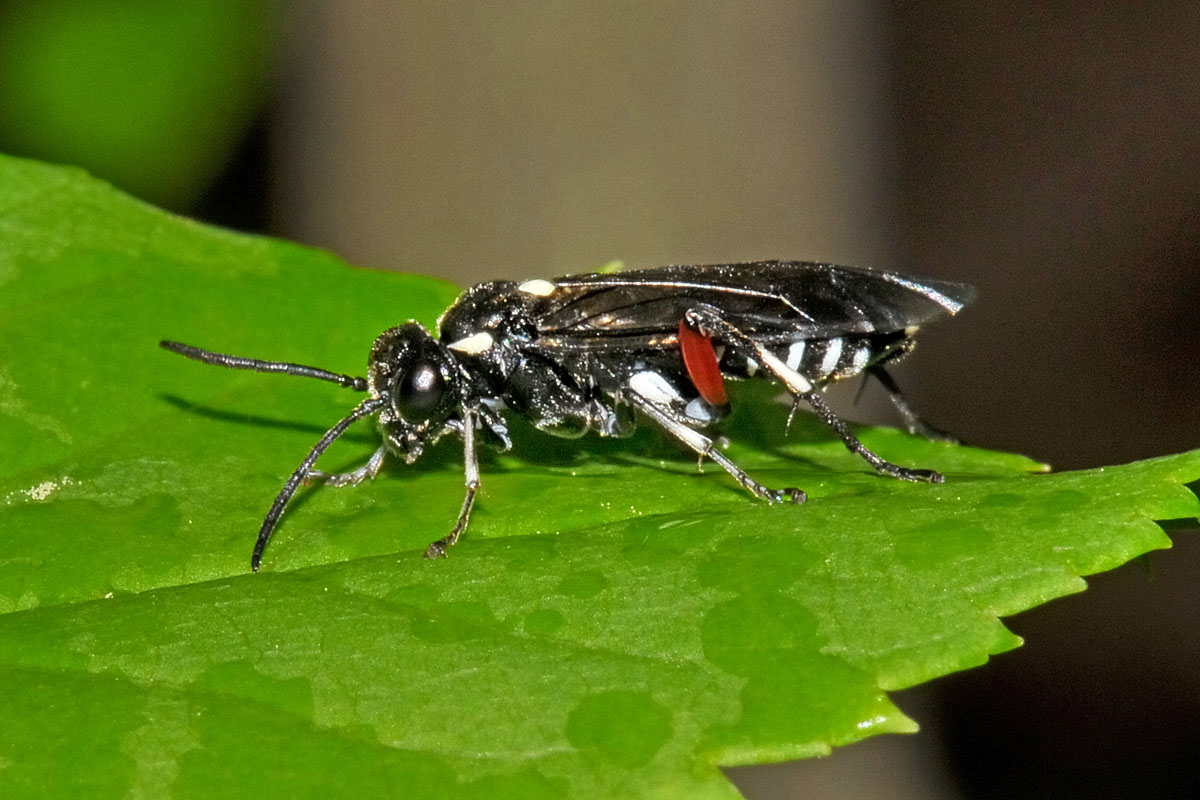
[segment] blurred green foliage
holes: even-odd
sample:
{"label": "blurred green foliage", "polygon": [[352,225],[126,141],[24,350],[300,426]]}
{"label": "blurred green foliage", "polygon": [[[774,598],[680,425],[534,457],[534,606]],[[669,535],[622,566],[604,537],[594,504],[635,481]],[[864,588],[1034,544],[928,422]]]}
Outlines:
{"label": "blurred green foliage", "polygon": [[0,151],[78,165],[147,200],[176,209],[187,209],[219,172],[255,117],[265,95],[272,30],[269,4],[256,0],[20,0],[0,4]]}

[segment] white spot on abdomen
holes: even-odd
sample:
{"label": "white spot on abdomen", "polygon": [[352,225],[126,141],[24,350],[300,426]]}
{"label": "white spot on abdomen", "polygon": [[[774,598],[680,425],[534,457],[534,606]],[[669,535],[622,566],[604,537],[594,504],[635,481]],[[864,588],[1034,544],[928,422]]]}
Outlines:
{"label": "white spot on abdomen", "polygon": [[835,338],[827,341],[820,368],[821,376],[827,376],[833,373],[836,368],[841,356],[844,341],[840,338]]}
{"label": "white spot on abdomen", "polygon": [[866,342],[862,342],[857,347],[854,352],[852,359],[852,364],[850,370],[851,374],[856,374],[862,371],[866,366],[871,350],[870,345]]}
{"label": "white spot on abdomen", "polygon": [[786,365],[793,370],[798,370],[801,364],[806,347],[806,340],[800,340],[792,343],[789,347],[785,361]]}

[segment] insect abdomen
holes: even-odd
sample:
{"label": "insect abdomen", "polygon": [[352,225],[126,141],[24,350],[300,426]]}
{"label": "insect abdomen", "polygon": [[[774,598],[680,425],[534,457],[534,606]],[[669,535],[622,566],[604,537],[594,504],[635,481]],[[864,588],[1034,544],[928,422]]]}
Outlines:
{"label": "insect abdomen", "polygon": [[[819,339],[799,339],[789,343],[771,347],[771,351],[789,368],[797,372],[816,386],[856,375],[871,365],[896,357],[899,351],[909,349],[909,341],[906,332],[900,331],[883,334],[851,335]],[[730,365],[729,372],[754,376],[760,372],[759,365],[742,365],[740,370],[734,365]]]}

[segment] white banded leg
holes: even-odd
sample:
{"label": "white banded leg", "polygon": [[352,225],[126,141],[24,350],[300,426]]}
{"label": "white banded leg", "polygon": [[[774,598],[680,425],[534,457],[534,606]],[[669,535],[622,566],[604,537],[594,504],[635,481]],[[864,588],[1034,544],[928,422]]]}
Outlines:
{"label": "white banded leg", "polygon": [[464,410],[461,430],[464,443],[464,461],[465,497],[456,523],[450,534],[430,544],[425,553],[426,558],[435,559],[446,555],[447,548],[453,546],[467,528],[477,493],[481,483],[476,450],[476,414],[474,410]]}
{"label": "white banded leg", "polygon": [[788,502],[801,504],[807,497],[802,490],[795,488],[773,489],[757,482],[718,449],[713,440],[690,427],[666,409],[631,389],[626,388],[624,395],[631,404],[648,416],[679,441],[686,445],[699,455],[701,459],[708,458],[721,467],[738,481],[747,490],[770,503]]}
{"label": "white banded leg", "polygon": [[372,455],[364,465],[352,471],[344,473],[327,473],[319,470],[311,469],[303,480],[306,485],[322,480],[327,485],[336,487],[357,486],[366,480],[375,478],[381,469],[387,454],[387,447],[381,446]]}
{"label": "white banded leg", "polygon": [[835,432],[849,450],[866,460],[878,473],[906,481],[940,483],[944,481],[944,476],[932,470],[906,468],[885,460],[866,447],[828,406],[810,381],[744,332],[725,320],[716,308],[701,305],[688,310],[685,315],[686,323],[702,335],[720,340],[746,358],[753,359],[785,386],[797,402],[804,400],[823,421]]}

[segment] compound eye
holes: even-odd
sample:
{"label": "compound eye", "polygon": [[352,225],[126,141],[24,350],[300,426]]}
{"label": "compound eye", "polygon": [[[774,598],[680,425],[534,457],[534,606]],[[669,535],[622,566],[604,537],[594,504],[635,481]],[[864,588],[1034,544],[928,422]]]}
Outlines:
{"label": "compound eye", "polygon": [[397,411],[408,421],[414,422],[427,418],[441,403],[445,394],[446,382],[437,363],[426,360],[419,360],[414,363],[410,369],[399,377],[393,392],[393,401]]}

